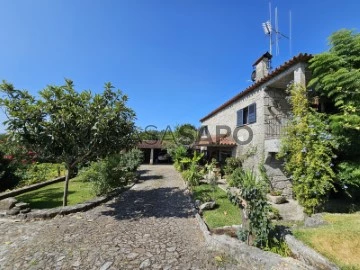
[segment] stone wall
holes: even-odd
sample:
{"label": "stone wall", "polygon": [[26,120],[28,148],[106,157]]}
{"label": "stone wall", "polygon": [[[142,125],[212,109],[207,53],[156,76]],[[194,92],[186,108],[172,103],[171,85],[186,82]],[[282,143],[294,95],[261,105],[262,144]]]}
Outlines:
{"label": "stone wall", "polygon": [[278,160],[276,157],[276,153],[267,153],[267,156],[265,160],[264,165],[265,168],[270,181],[271,181],[273,189],[276,190],[282,191],[284,196],[288,198],[292,198],[292,184],[290,180],[284,173],[283,165],[284,165],[282,160]]}
{"label": "stone wall", "polygon": [[[246,107],[253,103],[256,103],[256,122],[247,125],[253,131],[253,139],[249,144],[243,145],[239,145],[233,150],[233,154],[238,157],[245,155],[250,152],[256,152],[244,162],[244,167],[256,171],[259,163],[262,159],[264,140],[264,88],[259,88],[246,95],[223,110],[203,122],[202,125],[207,125],[211,136],[216,136],[216,125],[226,125],[230,127],[232,132],[232,136],[234,135],[234,131],[237,126],[237,111]],[[240,130],[237,135],[237,138],[241,141],[246,141],[248,137],[248,132],[245,130]]]}
{"label": "stone wall", "polygon": [[287,99],[288,96],[285,89],[284,89],[270,87],[265,90],[265,104],[264,108],[265,120],[268,126],[266,128],[264,154],[265,156],[264,165],[268,176],[272,184],[272,186],[275,190],[282,191],[286,197],[291,198],[292,196],[292,185],[290,179],[285,175],[283,167],[283,161],[276,158],[276,154],[279,152],[281,145],[281,136],[284,128],[290,116],[291,111],[291,107]]}
{"label": "stone wall", "polygon": [[[289,117],[291,107],[287,100],[286,89],[289,83],[293,82],[305,85],[309,79],[310,75],[307,69],[307,64],[303,63],[298,63],[280,74],[261,85],[209,118],[202,122],[202,126],[207,126],[211,136],[216,136],[216,125],[226,125],[230,127],[233,133],[237,123],[237,111],[255,102],[256,104],[256,123],[246,125],[251,128],[253,135],[252,141],[246,145],[238,145],[233,151],[233,155],[238,157],[243,156],[247,157],[243,165],[245,169],[249,169],[258,174],[259,165],[264,162],[267,173],[275,188],[283,191],[284,195],[292,197],[291,186],[291,182],[286,176],[283,171],[282,162],[275,159],[275,155],[279,152],[280,146],[280,134],[270,137],[267,134],[267,124],[270,119],[276,119],[273,121],[277,121],[279,115],[282,121],[286,122]],[[240,141],[245,141],[248,134],[244,129],[237,136]],[[252,155],[248,155],[251,151]]]}

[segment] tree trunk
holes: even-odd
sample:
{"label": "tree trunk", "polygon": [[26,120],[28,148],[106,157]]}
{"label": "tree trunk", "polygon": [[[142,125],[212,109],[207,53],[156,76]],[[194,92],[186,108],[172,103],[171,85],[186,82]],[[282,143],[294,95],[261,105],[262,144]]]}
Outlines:
{"label": "tree trunk", "polygon": [[67,171],[65,181],[64,188],[63,203],[63,207],[67,206],[67,202],[68,190],[69,182],[71,174],[71,170],[70,166],[67,166]]}

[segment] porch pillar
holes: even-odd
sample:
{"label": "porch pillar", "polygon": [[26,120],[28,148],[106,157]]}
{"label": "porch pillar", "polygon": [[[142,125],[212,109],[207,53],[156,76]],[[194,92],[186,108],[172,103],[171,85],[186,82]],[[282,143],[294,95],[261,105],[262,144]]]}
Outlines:
{"label": "porch pillar", "polygon": [[150,159],[150,165],[153,165],[154,163],[154,148],[151,148]]}

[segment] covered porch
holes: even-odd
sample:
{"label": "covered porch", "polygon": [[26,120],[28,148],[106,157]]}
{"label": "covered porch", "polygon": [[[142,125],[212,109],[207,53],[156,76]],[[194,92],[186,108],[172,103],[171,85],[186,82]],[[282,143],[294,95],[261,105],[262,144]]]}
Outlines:
{"label": "covered porch", "polygon": [[218,161],[220,165],[225,163],[226,158],[234,156],[237,145],[233,138],[229,137],[221,136],[210,136],[208,137],[203,137],[196,143],[195,147],[203,153],[206,160],[210,162],[213,158]]}
{"label": "covered porch", "polygon": [[138,148],[143,151],[144,155],[144,163],[152,165],[157,162],[157,159],[159,154],[164,147],[161,141],[159,140],[144,140],[138,144]]}

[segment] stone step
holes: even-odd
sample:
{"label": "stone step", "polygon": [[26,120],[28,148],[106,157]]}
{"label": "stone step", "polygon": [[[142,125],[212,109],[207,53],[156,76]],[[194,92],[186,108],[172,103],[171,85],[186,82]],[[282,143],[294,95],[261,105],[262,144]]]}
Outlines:
{"label": "stone step", "polygon": [[30,208],[27,208],[20,210],[20,213],[24,214],[27,213],[28,213],[32,210]]}
{"label": "stone step", "polygon": [[7,215],[15,215],[19,214],[21,209],[20,208],[15,206],[15,207],[12,208],[7,211],[6,212]]}
{"label": "stone step", "polygon": [[20,209],[24,209],[29,208],[29,203],[19,202],[20,203],[16,203],[15,206],[16,207],[18,207]]}

